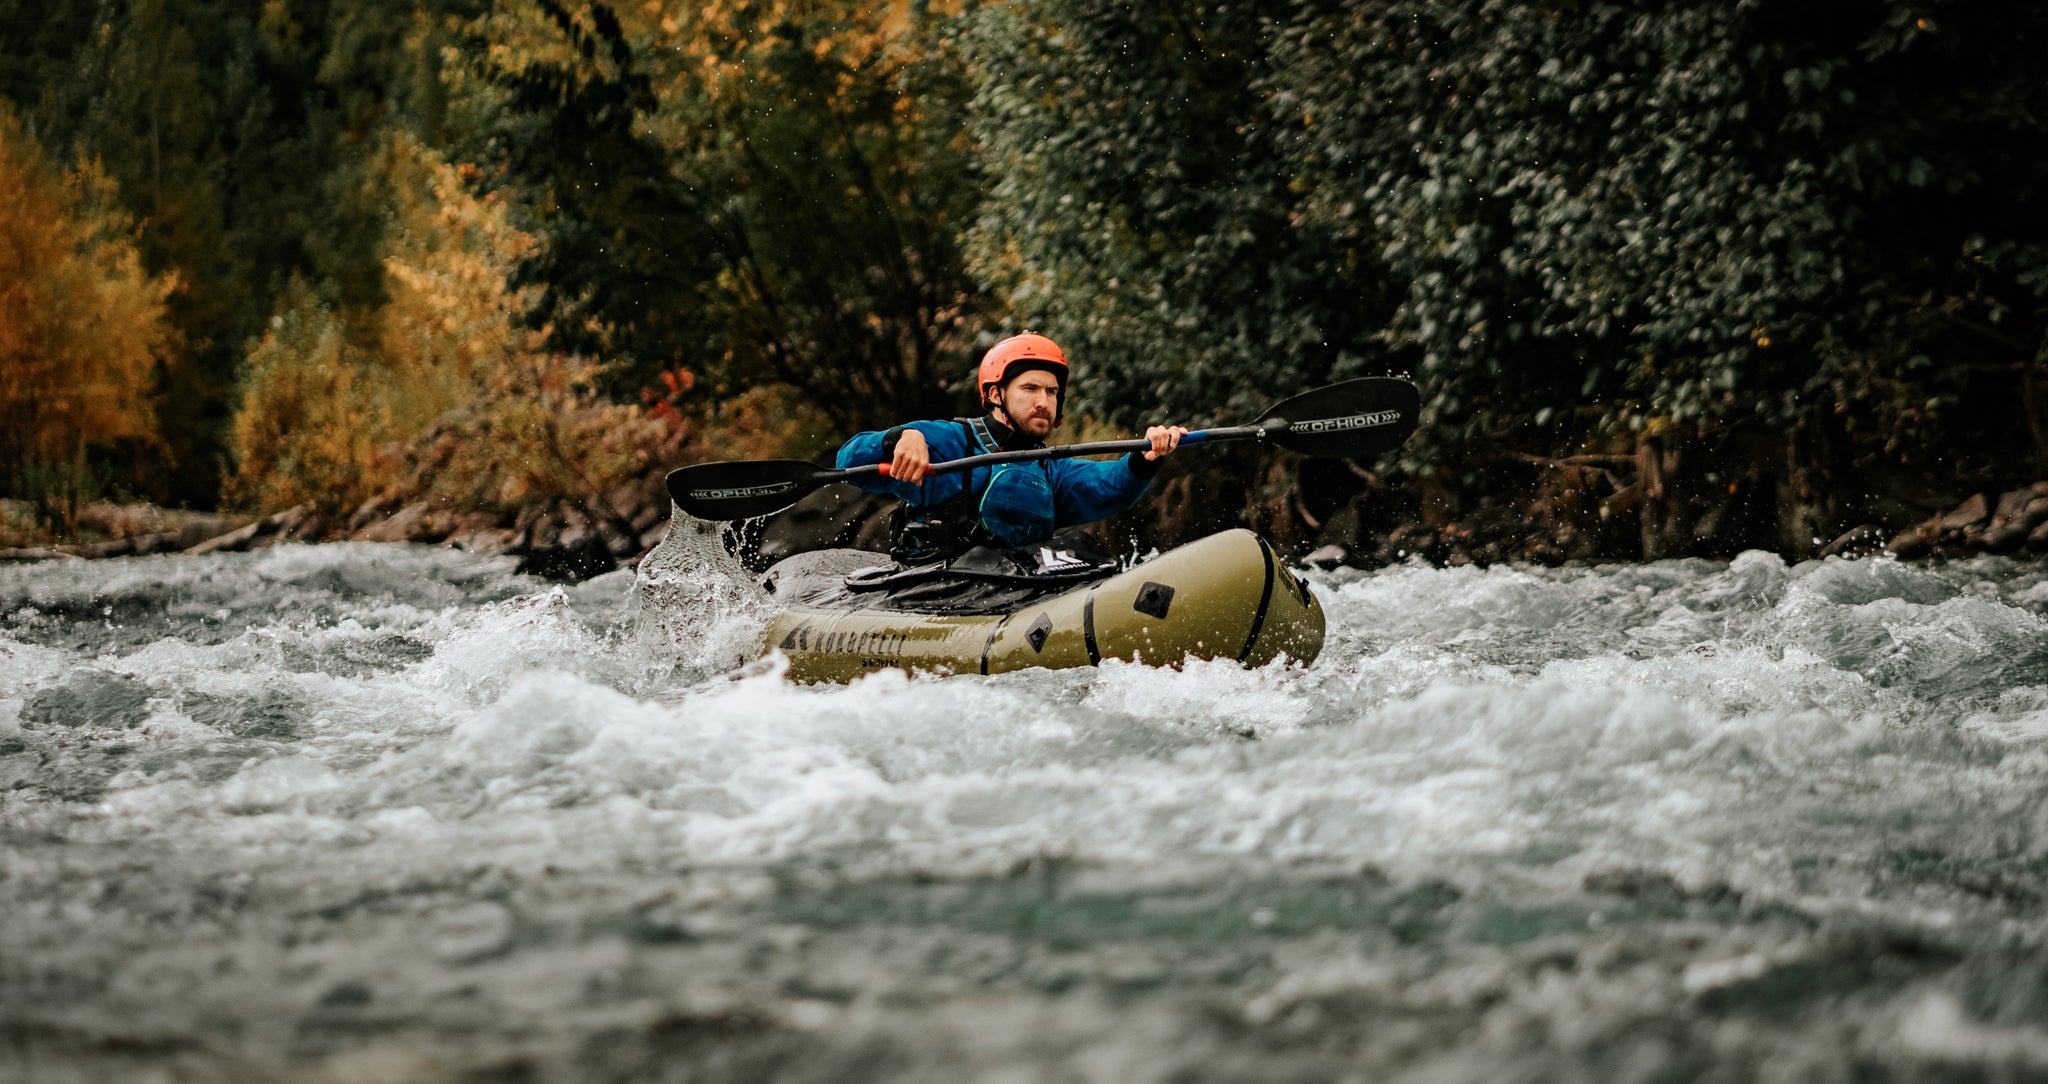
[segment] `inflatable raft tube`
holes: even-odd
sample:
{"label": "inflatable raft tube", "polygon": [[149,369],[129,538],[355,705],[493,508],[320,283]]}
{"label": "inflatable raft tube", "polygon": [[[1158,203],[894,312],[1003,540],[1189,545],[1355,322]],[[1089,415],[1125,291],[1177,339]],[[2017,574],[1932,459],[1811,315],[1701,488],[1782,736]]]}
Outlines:
{"label": "inflatable raft tube", "polygon": [[1061,668],[1092,665],[1111,658],[1173,666],[1190,659],[1232,658],[1248,666],[1261,666],[1283,655],[1303,663],[1312,662],[1324,644],[1324,612],[1305,582],[1289,571],[1266,541],[1249,530],[1234,529],[1188,544],[1131,569],[1003,614],[942,616],[874,609],[848,610],[795,606],[779,614],[765,627],[763,652],[780,650],[789,660],[789,676],[807,682],[843,681],[890,668],[928,672],[993,674],[1034,667]]}

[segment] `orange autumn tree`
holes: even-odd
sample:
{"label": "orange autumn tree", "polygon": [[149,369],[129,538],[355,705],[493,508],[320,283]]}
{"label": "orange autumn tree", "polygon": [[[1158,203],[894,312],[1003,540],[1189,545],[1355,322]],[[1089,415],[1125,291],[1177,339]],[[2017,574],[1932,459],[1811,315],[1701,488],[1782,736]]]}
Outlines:
{"label": "orange autumn tree", "polygon": [[148,395],[172,354],[164,303],[176,287],[176,278],[150,276],[143,268],[133,240],[133,224],[117,208],[112,184],[95,163],[83,163],[65,175],[50,166],[36,142],[12,113],[0,108],[0,225],[0,493],[34,502],[46,524],[66,532],[79,501],[92,497],[104,482],[133,483],[110,463],[135,464],[139,453],[156,453],[162,442]]}
{"label": "orange autumn tree", "polygon": [[483,369],[513,344],[509,298],[491,261],[518,258],[519,238],[469,221],[478,210],[460,185],[438,183],[447,166],[409,135],[387,134],[364,178],[364,200],[392,208],[382,246],[383,305],[347,305],[312,283],[295,279],[263,334],[249,345],[230,441],[237,467],[225,486],[229,502],[256,511],[272,511],[303,503],[346,512],[396,483],[407,467],[410,446],[440,417],[475,398]]}
{"label": "orange autumn tree", "polygon": [[408,134],[388,135],[367,181],[391,209],[381,252],[383,304],[357,311],[323,301],[305,284],[294,285],[265,335],[250,347],[242,402],[232,427],[238,468],[229,485],[230,500],[253,510],[274,510],[307,501],[340,512],[399,488],[463,509],[506,510],[534,500],[568,499],[599,520],[616,517],[599,495],[646,474],[683,436],[680,423],[595,395],[595,362],[544,348],[545,331],[523,324],[527,294],[507,284],[516,262],[530,254],[536,241],[514,225],[502,196],[473,192],[473,169],[452,163]]}
{"label": "orange autumn tree", "polygon": [[384,252],[385,286],[390,299],[377,315],[378,350],[408,382],[448,408],[409,420],[431,444],[414,449],[413,461],[430,465],[429,491],[458,507],[502,510],[538,500],[567,500],[595,521],[616,520],[620,513],[603,495],[656,469],[687,434],[680,417],[651,415],[637,404],[614,403],[597,394],[598,361],[547,348],[547,329],[527,326],[525,316],[533,291],[510,285],[515,267],[539,242],[513,223],[511,205],[501,191],[475,192],[476,167],[453,164],[411,140],[397,140],[390,172],[397,193],[395,223]]}
{"label": "orange autumn tree", "polygon": [[351,336],[348,321],[301,279],[293,279],[267,329],[248,349],[239,404],[231,423],[230,445],[237,467],[224,486],[228,503],[262,513],[310,502],[334,511],[359,502],[391,479],[398,456],[379,452],[396,439],[390,416],[395,394],[387,374]]}

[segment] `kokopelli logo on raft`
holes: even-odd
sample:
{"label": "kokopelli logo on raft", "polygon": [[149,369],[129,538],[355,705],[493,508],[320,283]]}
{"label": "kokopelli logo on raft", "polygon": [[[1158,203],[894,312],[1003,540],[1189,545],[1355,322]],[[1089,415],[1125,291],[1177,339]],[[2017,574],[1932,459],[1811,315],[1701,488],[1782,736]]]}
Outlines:
{"label": "kokopelli logo on raft", "polygon": [[854,653],[872,656],[900,656],[910,635],[902,632],[845,630],[835,631],[816,630],[806,623],[798,625],[789,632],[779,646],[784,651],[814,651],[824,653]]}
{"label": "kokopelli logo on raft", "polygon": [[742,487],[706,489],[698,492],[701,498],[711,500],[734,500],[777,495],[789,492],[796,488],[796,484],[788,481],[766,485]]}
{"label": "kokopelli logo on raft", "polygon": [[1376,427],[1398,423],[1402,415],[1397,409],[1335,418],[1319,419],[1295,423],[1290,427],[1294,432],[1315,434],[1336,432]]}

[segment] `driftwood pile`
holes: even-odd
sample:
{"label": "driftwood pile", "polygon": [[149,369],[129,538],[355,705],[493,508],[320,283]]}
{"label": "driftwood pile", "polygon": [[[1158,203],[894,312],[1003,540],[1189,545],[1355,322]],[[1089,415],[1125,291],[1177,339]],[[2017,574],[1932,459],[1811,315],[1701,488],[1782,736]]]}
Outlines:
{"label": "driftwood pile", "polygon": [[[2048,553],[2048,481],[2000,494],[1995,501],[1987,494],[1975,494],[1954,509],[1893,535],[1883,549],[1901,558],[1962,557],[1980,554]],[[1872,526],[1857,530],[1873,533],[1882,529]]]}
{"label": "driftwood pile", "polygon": [[0,548],[0,560],[84,559],[181,553],[202,554],[246,549],[260,541],[315,540],[306,530],[312,517],[309,504],[239,525],[234,518],[214,513],[179,512],[146,506],[116,506],[103,504],[88,507],[80,517],[82,525],[96,533],[113,535],[103,541],[35,547]]}
{"label": "driftwood pile", "polygon": [[286,542],[351,541],[443,544],[482,554],[519,556],[519,571],[560,579],[581,579],[634,563],[663,538],[670,508],[658,476],[649,483],[621,487],[613,493],[585,501],[557,500],[532,503],[508,513],[457,510],[431,500],[414,500],[398,489],[366,502],[345,518],[326,516],[309,503],[249,522],[207,513],[176,513],[144,506],[97,506],[80,518],[89,528],[116,537],[91,543],[0,550],[0,561],[92,558],[179,553],[189,555],[235,552]]}

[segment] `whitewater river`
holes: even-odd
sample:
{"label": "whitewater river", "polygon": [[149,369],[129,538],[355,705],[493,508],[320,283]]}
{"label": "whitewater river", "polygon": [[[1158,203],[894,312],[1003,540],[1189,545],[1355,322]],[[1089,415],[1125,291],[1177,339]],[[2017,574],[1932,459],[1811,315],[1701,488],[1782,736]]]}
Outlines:
{"label": "whitewater river", "polygon": [[511,562],[418,546],[338,544],[229,555],[0,566],[0,1080],[51,1081],[1339,1081],[2042,1079],[2048,1070],[2048,567],[1998,558],[1932,567],[1866,560],[1787,565],[1776,557],[1559,569],[1414,567],[1311,575],[1332,622],[1329,646],[1312,668],[1095,669],[795,687],[770,663],[732,670],[727,661],[757,621],[742,600],[675,557],[567,589],[511,574]]}

